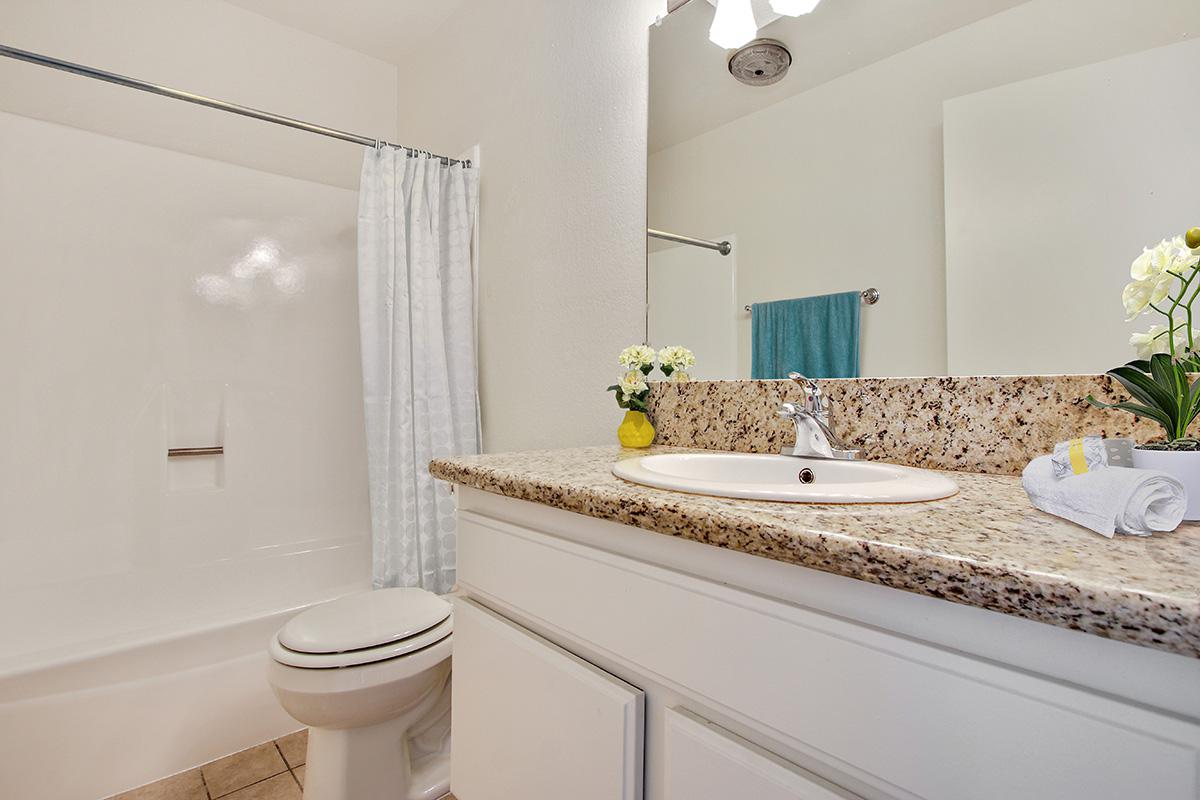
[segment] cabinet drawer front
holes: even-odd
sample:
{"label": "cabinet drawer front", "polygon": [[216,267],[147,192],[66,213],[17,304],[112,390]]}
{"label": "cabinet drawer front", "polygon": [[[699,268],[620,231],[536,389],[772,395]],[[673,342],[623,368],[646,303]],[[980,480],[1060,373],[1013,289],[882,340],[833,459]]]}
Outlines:
{"label": "cabinet drawer front", "polygon": [[455,603],[454,629],[451,787],[458,800],[637,800],[641,799],[644,699],[641,691],[471,601],[459,598]]}
{"label": "cabinet drawer front", "polygon": [[765,739],[897,796],[941,800],[1127,800],[1131,797],[1153,797],[1157,800],[1196,800],[1200,730],[1192,724],[1029,674],[546,535],[467,512],[460,521],[459,580],[469,590],[495,597],[527,616],[625,662],[631,673],[658,677],[696,701],[763,733]]}
{"label": "cabinet drawer front", "polygon": [[685,710],[672,708],[665,712],[665,800],[725,800],[742,797],[758,800],[854,800],[854,796]]}

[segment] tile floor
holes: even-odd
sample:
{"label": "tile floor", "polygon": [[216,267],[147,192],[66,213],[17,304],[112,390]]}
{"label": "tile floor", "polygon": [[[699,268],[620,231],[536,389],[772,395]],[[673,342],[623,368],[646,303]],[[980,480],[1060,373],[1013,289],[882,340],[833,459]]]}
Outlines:
{"label": "tile floor", "polygon": [[239,800],[301,800],[307,743],[307,731],[301,731],[282,738],[253,747],[202,766],[116,796],[110,800]]}
{"label": "tile floor", "polygon": [[[307,729],[262,744],[145,786],[114,796],[108,800],[302,800],[307,744]],[[442,800],[455,800],[451,794]]]}

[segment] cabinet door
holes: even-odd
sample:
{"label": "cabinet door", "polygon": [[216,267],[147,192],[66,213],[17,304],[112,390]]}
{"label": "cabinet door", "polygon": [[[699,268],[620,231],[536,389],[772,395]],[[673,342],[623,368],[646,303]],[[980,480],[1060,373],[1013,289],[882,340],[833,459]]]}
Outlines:
{"label": "cabinet door", "polygon": [[470,600],[456,600],[454,626],[451,788],[458,800],[641,800],[642,768],[644,693]]}
{"label": "cabinet door", "polygon": [[753,798],[757,800],[850,800],[855,796],[683,709],[672,708],[665,711],[665,800],[727,800],[731,798]]}

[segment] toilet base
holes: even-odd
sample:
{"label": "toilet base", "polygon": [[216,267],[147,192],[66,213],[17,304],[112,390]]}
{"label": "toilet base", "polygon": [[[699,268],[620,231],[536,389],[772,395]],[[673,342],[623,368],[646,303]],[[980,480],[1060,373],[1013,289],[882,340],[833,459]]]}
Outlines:
{"label": "toilet base", "polygon": [[348,729],[310,728],[303,800],[361,800],[368,798],[383,800],[438,800],[449,792],[450,762],[448,752],[434,753],[411,763],[408,737],[409,719],[387,720],[372,726]]}

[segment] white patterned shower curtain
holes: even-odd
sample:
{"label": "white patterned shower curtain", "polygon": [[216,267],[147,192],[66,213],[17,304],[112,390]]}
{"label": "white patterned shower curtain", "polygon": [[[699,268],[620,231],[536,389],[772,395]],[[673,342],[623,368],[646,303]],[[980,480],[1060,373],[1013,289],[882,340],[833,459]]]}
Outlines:
{"label": "white patterned shower curtain", "polygon": [[455,583],[456,538],[453,499],[446,485],[433,479],[426,468],[432,458],[479,452],[476,382],[474,299],[472,249],[479,170],[459,164],[444,167],[438,158],[385,147],[366,150],[361,175],[358,222],[359,303],[373,550],[374,587],[417,586],[442,594]]}

